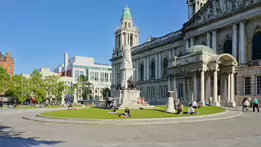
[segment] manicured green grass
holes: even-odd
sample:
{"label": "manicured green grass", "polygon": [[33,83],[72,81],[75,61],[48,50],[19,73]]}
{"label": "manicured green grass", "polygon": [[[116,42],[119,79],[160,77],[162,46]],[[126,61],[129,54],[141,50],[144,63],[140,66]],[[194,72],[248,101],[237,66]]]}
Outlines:
{"label": "manicured green grass", "polygon": [[[13,109],[35,109],[40,107],[30,106],[25,106],[21,107],[17,106],[17,107]],[[46,106],[43,108],[66,108],[63,106]],[[73,106],[73,108],[79,108],[82,106]],[[9,108],[7,106],[3,106],[3,108]]]}
{"label": "manicured green grass", "polygon": [[[96,108],[88,108],[90,109],[72,110],[65,110],[49,112],[42,113],[41,116],[44,116],[58,118],[71,118],[90,119],[122,119],[117,115],[111,115],[107,113],[112,111],[113,110],[108,110]],[[164,106],[159,106],[161,107],[156,107],[156,109],[144,110],[131,110],[131,116],[133,116],[129,119],[133,119],[152,118],[166,118],[177,117],[192,116],[190,115],[184,114],[180,115],[176,114],[170,114],[166,113],[166,107]],[[212,107],[206,106],[195,111],[201,113],[193,116],[201,115],[205,115],[219,113],[225,111],[223,108],[210,106]],[[120,109],[119,114],[123,114],[125,110],[121,110]],[[185,113],[188,109],[188,107],[185,107]]]}

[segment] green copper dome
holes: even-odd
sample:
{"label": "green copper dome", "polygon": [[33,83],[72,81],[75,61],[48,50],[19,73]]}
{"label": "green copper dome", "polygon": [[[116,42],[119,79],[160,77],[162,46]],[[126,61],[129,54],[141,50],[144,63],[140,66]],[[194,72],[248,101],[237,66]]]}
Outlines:
{"label": "green copper dome", "polygon": [[215,51],[207,46],[201,45],[197,45],[190,47],[187,51],[187,53],[190,53],[188,54],[193,53],[204,52],[210,54],[216,54]]}
{"label": "green copper dome", "polygon": [[121,19],[132,19],[132,16],[129,8],[127,7],[129,6],[126,6],[123,11],[123,13],[121,17]]}

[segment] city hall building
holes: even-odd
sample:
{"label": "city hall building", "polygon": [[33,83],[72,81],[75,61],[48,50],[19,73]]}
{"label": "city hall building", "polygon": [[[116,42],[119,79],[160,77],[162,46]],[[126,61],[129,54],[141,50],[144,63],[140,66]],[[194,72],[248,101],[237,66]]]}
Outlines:
{"label": "city hall building", "polygon": [[132,57],[134,69],[134,80],[137,86],[141,91],[141,96],[147,99],[150,104],[166,104],[167,98],[167,91],[172,90],[176,91],[177,98],[184,102],[195,100],[200,103],[210,101],[215,105],[221,105],[232,106],[239,105],[244,96],[261,98],[261,4],[261,0],[188,0],[188,20],[181,29],[158,38],[148,38],[148,42],[139,45],[139,30],[135,27],[130,10],[127,6],[123,12],[121,19],[121,26],[115,33],[115,46],[112,56],[112,88],[115,88],[121,82],[121,70],[122,46],[129,44],[132,48]]}

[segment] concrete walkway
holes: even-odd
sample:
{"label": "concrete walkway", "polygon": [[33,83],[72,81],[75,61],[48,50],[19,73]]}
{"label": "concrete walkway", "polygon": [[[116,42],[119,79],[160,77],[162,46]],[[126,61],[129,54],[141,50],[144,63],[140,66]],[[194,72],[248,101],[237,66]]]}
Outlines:
{"label": "concrete walkway", "polygon": [[72,124],[93,125],[138,125],[159,124],[166,124],[181,123],[192,122],[211,121],[218,120],[227,119],[239,116],[243,113],[242,112],[235,109],[227,109],[226,111],[221,113],[209,115],[195,116],[182,117],[170,118],[164,118],[144,119],[126,119],[108,120],[104,119],[100,120],[91,119],[93,120],[83,119],[60,119],[48,117],[43,117],[36,115],[24,116],[23,119],[40,122],[53,123]]}

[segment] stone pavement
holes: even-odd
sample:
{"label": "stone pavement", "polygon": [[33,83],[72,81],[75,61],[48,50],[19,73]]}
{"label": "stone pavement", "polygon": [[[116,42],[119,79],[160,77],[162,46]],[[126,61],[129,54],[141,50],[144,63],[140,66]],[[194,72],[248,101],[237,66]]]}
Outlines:
{"label": "stone pavement", "polygon": [[119,119],[111,120],[98,120],[78,119],[60,119],[48,117],[42,117],[38,115],[34,115],[25,117],[23,117],[24,119],[33,121],[42,122],[54,123],[73,124],[93,125],[142,125],[157,124],[161,124],[180,123],[191,122],[210,121],[219,120],[231,118],[236,117],[242,114],[240,111],[228,111],[228,110],[222,113],[209,115],[195,116],[180,117],[174,118],[163,118],[143,119],[123,119],[117,120]]}
{"label": "stone pavement", "polygon": [[[122,126],[118,125],[82,125],[72,124],[50,123],[44,123],[26,120],[22,119],[22,116],[30,116],[46,110],[0,110],[0,147],[29,147],[33,146],[38,147],[69,147],[73,146],[78,147],[154,147],[210,147],[245,147],[260,146],[261,142],[261,128],[259,127],[261,123],[261,113],[244,113],[239,116],[231,118],[212,121],[191,122],[183,123],[156,124],[146,125],[126,125]],[[232,109],[230,110],[240,113],[240,107],[238,110]]]}

